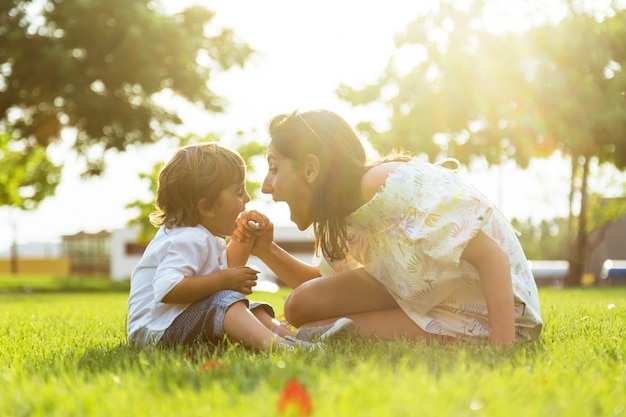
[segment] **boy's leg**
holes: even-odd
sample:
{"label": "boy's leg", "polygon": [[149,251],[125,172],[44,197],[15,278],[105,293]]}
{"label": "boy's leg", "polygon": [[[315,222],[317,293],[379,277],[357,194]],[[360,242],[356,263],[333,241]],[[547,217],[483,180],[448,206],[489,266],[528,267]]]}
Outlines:
{"label": "boy's leg", "polygon": [[[284,340],[267,328],[248,308],[249,302],[240,292],[226,290],[215,293],[210,296],[191,305],[177,317],[164,333],[159,342],[163,347],[172,347],[178,345],[189,345],[195,343],[206,343],[217,344],[226,336],[235,341],[240,342],[247,346],[263,349],[274,343],[280,343]],[[264,320],[271,322],[272,310],[269,305],[262,303],[251,303],[254,309],[265,312]]]}
{"label": "boy's leg", "polygon": [[281,337],[290,336],[295,336],[295,332],[288,326],[282,323],[269,314],[267,310],[261,306],[254,308],[251,306],[250,310],[255,317],[267,328],[272,332],[277,335]]}
{"label": "boy's leg", "polygon": [[[269,350],[274,346],[283,342],[283,338],[271,330],[250,310],[244,301],[233,303],[228,309],[225,314],[223,322],[224,333],[232,340],[241,343],[245,346],[261,350]],[[267,312],[265,312],[266,318],[271,318]],[[254,310],[264,310],[258,308]]]}

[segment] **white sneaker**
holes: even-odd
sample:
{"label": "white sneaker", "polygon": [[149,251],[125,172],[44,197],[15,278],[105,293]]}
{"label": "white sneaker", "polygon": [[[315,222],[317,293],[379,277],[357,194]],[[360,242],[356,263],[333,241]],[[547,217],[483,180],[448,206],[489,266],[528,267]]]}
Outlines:
{"label": "white sneaker", "polygon": [[308,341],[300,340],[292,336],[284,336],[285,342],[294,347],[291,349],[300,350],[312,351],[319,350],[323,350],[322,344]]}
{"label": "white sneaker", "polygon": [[335,336],[352,332],[356,329],[354,322],[348,318],[341,318],[331,324],[322,326],[301,328],[297,330],[295,338],[299,340],[309,342],[315,341],[320,342],[327,340]]}

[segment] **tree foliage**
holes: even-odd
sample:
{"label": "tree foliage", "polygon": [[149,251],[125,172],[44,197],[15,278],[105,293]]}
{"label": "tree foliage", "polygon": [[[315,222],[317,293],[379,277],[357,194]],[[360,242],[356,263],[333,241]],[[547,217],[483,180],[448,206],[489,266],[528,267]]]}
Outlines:
{"label": "tree foliage", "polygon": [[538,224],[533,223],[532,219],[514,219],[511,220],[512,226],[520,232],[519,240],[527,258],[533,260],[561,260],[567,257],[567,218],[544,219]]}
{"label": "tree foliage", "polygon": [[[520,56],[514,45],[519,45],[519,38],[513,33],[496,34],[489,31],[483,20],[483,10],[488,2],[476,1],[459,8],[459,2],[443,1],[436,7],[426,11],[407,26],[396,38],[398,53],[390,61],[383,75],[372,85],[359,89],[343,85],[338,90],[339,96],[356,106],[382,100],[392,109],[388,130],[378,131],[366,121],[358,127],[369,135],[370,141],[384,151],[394,148],[403,148],[415,154],[425,154],[432,160],[445,156],[456,158],[465,165],[476,158],[484,158],[491,164],[498,164],[505,158],[514,160],[525,168],[532,156],[547,156],[554,150],[555,144],[546,140],[533,141],[537,130],[535,123],[538,115],[533,104],[533,97],[527,94],[530,82],[521,70]],[[404,62],[408,56],[416,63],[409,69]]]}
{"label": "tree foliage", "polygon": [[442,156],[455,157],[465,164],[476,158],[485,158],[489,163],[498,164],[504,159],[514,159],[520,167],[526,167],[530,158],[547,156],[558,149],[572,160],[571,202],[578,194],[579,210],[572,209],[571,219],[578,213],[577,235],[568,254],[570,261],[570,284],[577,282],[584,269],[588,211],[587,184],[591,159],[611,163],[621,170],[626,169],[626,12],[615,5],[596,10],[593,2],[562,2],[568,12],[556,24],[545,20],[521,33],[490,31],[485,22],[486,12],[498,2],[485,0],[458,2],[441,0],[436,7],[417,17],[397,38],[398,56],[412,56],[415,62],[408,69],[392,58],[384,74],[372,85],[360,89],[342,85],[338,91],[339,96],[357,106],[383,100],[391,111],[388,128],[378,131],[371,122],[359,124],[373,143],[384,150],[399,146],[417,154],[426,154],[431,160]]}
{"label": "tree foliage", "polygon": [[0,123],[14,130],[13,140],[24,142],[25,147],[45,147],[59,138],[61,129],[71,127],[77,132],[74,149],[89,161],[88,172],[97,175],[104,169],[103,154],[110,149],[122,151],[130,144],[151,143],[161,138],[168,129],[181,122],[176,110],[158,102],[156,98],[159,93],[179,96],[210,111],[222,111],[221,99],[207,85],[212,72],[243,64],[252,51],[246,44],[238,40],[231,30],[225,29],[209,36],[207,25],[212,21],[213,13],[201,7],[193,7],[171,15],[164,13],[153,0],[0,0]]}
{"label": "tree foliage", "polygon": [[61,173],[61,167],[50,161],[44,149],[39,147],[31,148],[22,148],[14,143],[8,131],[0,132],[0,164],[2,168],[0,172],[0,202],[10,206],[22,209],[34,209],[46,197],[54,194],[56,187],[60,181]]}
{"label": "tree foliage", "polygon": [[[533,28],[524,38],[530,55],[525,59],[532,58],[535,66],[532,76],[532,85],[537,109],[544,116],[540,135],[554,138],[572,161],[572,174],[570,200],[571,217],[578,211],[576,233],[569,252],[570,272],[567,282],[570,286],[578,284],[585,269],[585,258],[588,251],[588,224],[590,209],[588,182],[591,160],[611,163],[620,170],[626,169],[626,10],[614,9],[609,15],[597,16],[578,12],[572,8],[571,13],[556,26]],[[574,194],[581,196],[578,210],[572,208]]]}

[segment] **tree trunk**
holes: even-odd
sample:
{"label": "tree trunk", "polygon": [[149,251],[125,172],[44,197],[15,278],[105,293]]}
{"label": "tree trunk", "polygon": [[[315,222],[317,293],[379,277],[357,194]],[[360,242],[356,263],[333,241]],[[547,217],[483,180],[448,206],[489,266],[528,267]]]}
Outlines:
{"label": "tree trunk", "polygon": [[18,259],[17,244],[14,240],[11,245],[10,256],[10,264],[11,274],[16,275],[18,274]]}
{"label": "tree trunk", "polygon": [[574,233],[573,232],[574,216],[573,209],[574,199],[576,188],[575,184],[576,180],[576,175],[578,170],[579,164],[578,156],[573,154],[571,157],[571,172],[570,183],[569,204],[568,208],[569,212],[567,228],[567,241],[568,245],[572,245]]}
{"label": "tree trunk", "polygon": [[18,255],[17,234],[17,230],[15,220],[11,215],[12,240],[10,251],[10,269],[12,275],[17,275],[19,271],[18,270]]}
{"label": "tree trunk", "polygon": [[581,188],[580,193],[581,193],[580,208],[578,218],[578,229],[576,235],[576,239],[573,246],[573,252],[570,257],[569,262],[569,273],[565,285],[568,287],[580,286],[582,276],[585,270],[586,258],[587,234],[587,217],[588,195],[587,191],[590,157],[586,154],[584,157]]}

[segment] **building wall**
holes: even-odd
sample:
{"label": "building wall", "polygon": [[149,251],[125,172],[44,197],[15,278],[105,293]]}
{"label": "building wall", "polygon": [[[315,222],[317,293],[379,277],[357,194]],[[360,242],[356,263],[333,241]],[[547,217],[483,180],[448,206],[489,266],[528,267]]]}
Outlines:
{"label": "building wall", "polygon": [[[64,257],[50,258],[18,258],[17,263],[17,273],[24,274],[43,274],[63,277],[67,277],[70,275],[71,265],[69,257],[63,256]],[[7,274],[12,273],[11,268],[11,259],[0,259],[0,273]]]}
{"label": "building wall", "polygon": [[137,243],[136,240],[138,233],[137,229],[117,229],[111,232],[110,241],[111,258],[110,259],[110,275],[113,280],[120,280],[129,279],[133,269],[140,259],[145,248],[144,246]]}
{"label": "building wall", "polygon": [[591,251],[587,259],[587,272],[592,273],[595,277],[597,283],[600,278],[603,262],[608,259],[617,260],[626,260],[626,217],[613,222],[601,229],[595,230],[589,235],[589,242],[599,241],[599,242]]}
{"label": "building wall", "polygon": [[63,254],[71,259],[71,272],[73,275],[94,276],[109,276],[110,272],[110,232],[104,230],[97,233],[90,233],[80,232],[76,234],[62,236]]}

